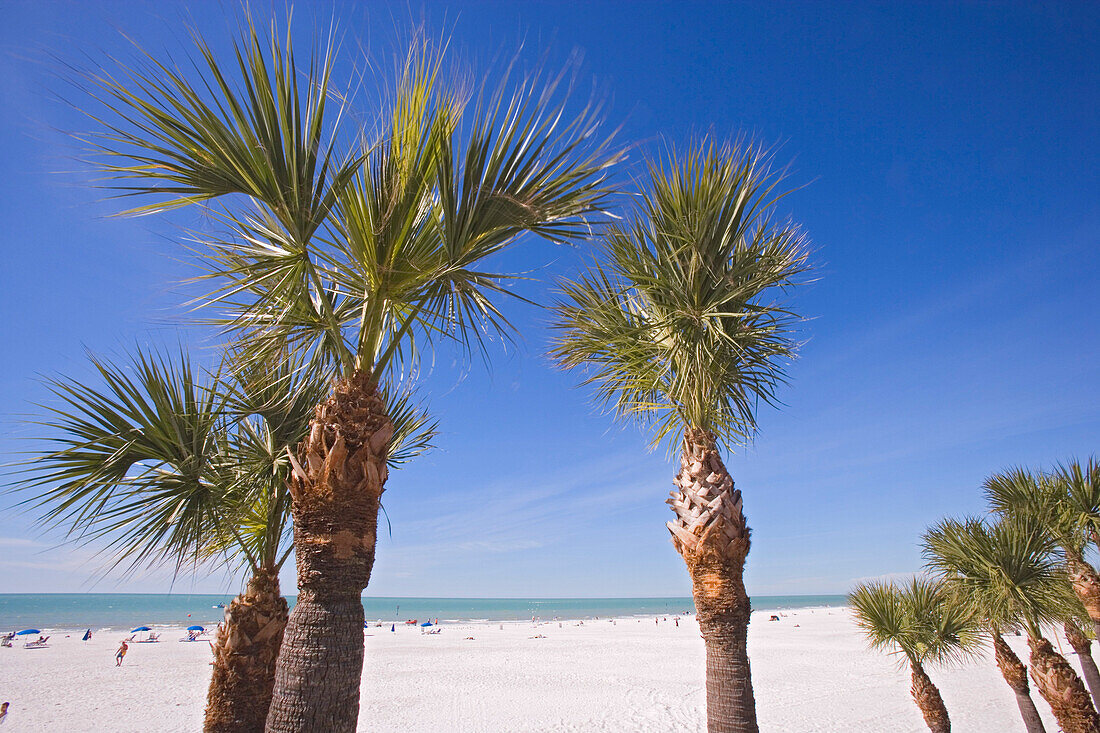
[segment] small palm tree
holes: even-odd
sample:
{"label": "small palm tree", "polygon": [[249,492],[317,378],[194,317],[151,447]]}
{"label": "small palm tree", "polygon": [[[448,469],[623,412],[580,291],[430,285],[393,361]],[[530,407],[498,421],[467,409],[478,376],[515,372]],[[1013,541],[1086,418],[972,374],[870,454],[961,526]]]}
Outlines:
{"label": "small palm tree", "polygon": [[[1000,518],[992,524],[976,519],[943,521],[928,531],[924,536],[925,556],[931,568],[941,573],[950,587],[973,609],[987,618],[1018,623],[1027,633],[1030,650],[1031,677],[1066,733],[1100,733],[1100,720],[1080,679],[1066,661],[1042,634],[1041,625],[1056,623],[1062,616],[1072,593],[1056,552],[1057,546],[1043,526],[1034,517]],[[1026,721],[1033,716],[1018,693],[1017,698]]]}
{"label": "small palm tree", "polygon": [[288,457],[299,595],[285,631],[267,726],[272,731],[353,731],[357,722],[363,656],[361,595],[373,568],[380,501],[388,474],[388,448],[396,428],[385,406],[391,382],[440,338],[468,347],[510,332],[496,301],[510,280],[486,261],[531,233],[556,242],[586,236],[589,218],[605,205],[607,169],[618,159],[596,133],[595,107],[572,112],[560,79],[529,79],[513,94],[504,86],[481,101],[468,102],[444,84],[440,61],[425,46],[413,53],[374,136],[335,103],[348,97],[331,86],[332,52],[300,69],[289,39],[264,38],[250,25],[227,66],[199,39],[196,68],[185,72],[150,58],[144,65],[93,80],[108,125],[95,142],[106,157],[105,167],[127,193],[161,197],[135,213],[217,200],[218,210],[206,208],[227,230],[224,236],[197,235],[196,248],[216,288],[210,300],[224,311],[213,320],[249,345],[241,357],[259,364],[281,351],[336,376],[328,398],[319,402],[306,438]]}
{"label": "small palm tree", "polygon": [[805,240],[795,225],[771,220],[777,180],[759,151],[698,146],[681,159],[672,156],[667,169],[651,166],[649,187],[640,199],[633,223],[611,227],[604,240],[606,264],[597,265],[577,281],[563,284],[564,298],[557,308],[558,335],[553,354],[563,368],[585,368],[601,400],[613,407],[617,415],[653,428],[653,443],[679,440],[680,468],[669,503],[677,516],[667,526],[692,578],[695,604],[707,651],[707,719],[710,732],[758,730],[746,643],[750,606],[743,582],[743,566],[750,547],[750,534],[742,508],[742,498],[719,454],[748,439],[756,432],[755,412],[760,402],[773,403],[775,387],[784,379],[783,364],[796,351],[791,329],[796,317],[776,300],[808,266]]}
{"label": "small palm tree", "polygon": [[911,693],[932,733],[949,733],[951,729],[948,713],[938,689],[928,676],[924,668],[928,664],[940,664],[960,660],[972,654],[977,647],[979,635],[973,614],[962,604],[956,603],[943,583],[915,577],[910,583],[899,588],[892,583],[873,582],[859,585],[849,594],[848,601],[855,614],[856,620],[873,648],[903,655],[911,670]]}
{"label": "small palm tree", "polygon": [[[64,378],[49,381],[60,402],[38,425],[53,447],[25,461],[18,489],[39,492],[23,504],[40,511],[43,524],[62,527],[76,543],[102,543],[112,567],[169,564],[179,573],[185,565],[222,561],[247,567],[246,589],[231,602],[214,644],[214,661],[204,727],[207,732],[263,731],[270,704],[276,661],[288,615],[288,606],[280,591],[278,575],[291,550],[287,529],[290,519],[288,448],[304,438],[315,406],[328,384],[287,363],[202,378],[183,353],[174,358],[138,351],[127,366],[91,359],[104,385],[101,389]],[[409,459],[428,448],[435,426],[405,397],[389,408],[399,428],[390,450],[391,466]]]}
{"label": "small palm tree", "polygon": [[1084,558],[1087,541],[1096,531],[1089,513],[1090,500],[1100,501],[1100,485],[1099,475],[1093,483],[1088,473],[1082,473],[1079,463],[1060,468],[1052,474],[1035,474],[1025,468],[1012,468],[989,477],[984,484],[986,498],[992,510],[1002,516],[1029,516],[1046,529],[1061,550],[1072,587],[1088,614],[1095,633],[1100,632],[1100,573]]}

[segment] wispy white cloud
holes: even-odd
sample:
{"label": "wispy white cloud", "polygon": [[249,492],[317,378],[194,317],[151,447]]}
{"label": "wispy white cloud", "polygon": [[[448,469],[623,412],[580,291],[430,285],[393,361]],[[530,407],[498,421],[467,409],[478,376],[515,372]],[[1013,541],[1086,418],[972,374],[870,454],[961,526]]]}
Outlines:
{"label": "wispy white cloud", "polygon": [[590,533],[617,516],[646,504],[658,503],[665,497],[659,488],[660,478],[653,475],[649,466],[640,464],[636,456],[606,456],[591,461],[574,464],[553,473],[507,475],[485,486],[462,486],[421,506],[426,512],[422,518],[403,518],[396,524],[391,547],[399,548],[403,555],[444,557],[449,553],[494,553],[530,550],[560,543],[579,533]]}
{"label": "wispy white cloud", "polygon": [[0,537],[0,547],[29,548],[35,548],[44,546],[42,543],[32,540],[24,538],[12,537]]}

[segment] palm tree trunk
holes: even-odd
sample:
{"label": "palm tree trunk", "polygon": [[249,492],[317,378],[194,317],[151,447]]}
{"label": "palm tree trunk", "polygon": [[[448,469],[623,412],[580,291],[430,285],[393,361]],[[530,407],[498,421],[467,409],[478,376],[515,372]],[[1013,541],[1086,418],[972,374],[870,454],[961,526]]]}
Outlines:
{"label": "palm tree trunk", "polygon": [[1015,694],[1017,702],[1027,733],[1045,733],[1045,728],[1034,702],[1030,695],[1026,668],[999,633],[994,632],[992,636],[996,663],[1001,672],[1003,677]]}
{"label": "palm tree trunk", "polygon": [[950,733],[951,727],[949,716],[938,689],[932,682],[918,662],[911,662],[911,693],[922,714],[927,725],[932,733]]}
{"label": "palm tree trunk", "polygon": [[368,584],[374,560],[380,498],[387,475],[386,458],[394,430],[377,389],[365,374],[358,372],[335,386],[333,397],[317,408],[308,437],[299,445],[291,486],[299,596],[290,617],[276,668],[275,686],[266,729],[272,733],[300,733],[307,731],[350,733],[356,729],[364,652],[362,591]]}
{"label": "palm tree trunk", "polygon": [[1028,642],[1031,650],[1030,661],[1030,674],[1041,694],[1051,707],[1060,726],[1065,733],[1100,733],[1100,721],[1082,682],[1065,659],[1055,652],[1049,641],[1040,636],[1029,634]]}
{"label": "palm tree trunk", "polygon": [[288,616],[287,602],[280,593],[277,569],[262,569],[249,580],[245,591],[231,602],[213,645],[214,659],[204,725],[206,733],[258,733],[263,732],[270,704],[275,675],[275,666]]}
{"label": "palm tree trunk", "polygon": [[1074,651],[1078,655],[1084,677],[1091,694],[1094,706],[1100,710],[1100,672],[1091,653],[1091,642],[1073,620],[1065,621],[1064,628],[1066,637]]}
{"label": "palm tree trunk", "polygon": [[692,581],[697,616],[706,649],[707,724],[709,733],[758,733],[758,728],[747,647],[747,631],[751,608],[743,583],[743,566],[750,547],[750,532],[741,509],[741,498],[719,455],[712,435],[699,429],[689,429],[685,433],[681,456],[681,469],[675,482],[679,490],[673,491],[668,502],[677,514],[677,519],[668,523],[674,545],[686,562]]}
{"label": "palm tree trunk", "polygon": [[1074,590],[1092,621],[1096,638],[1100,640],[1100,574],[1086,561],[1080,553],[1069,548],[1064,548],[1066,556],[1066,565],[1070,581]]}

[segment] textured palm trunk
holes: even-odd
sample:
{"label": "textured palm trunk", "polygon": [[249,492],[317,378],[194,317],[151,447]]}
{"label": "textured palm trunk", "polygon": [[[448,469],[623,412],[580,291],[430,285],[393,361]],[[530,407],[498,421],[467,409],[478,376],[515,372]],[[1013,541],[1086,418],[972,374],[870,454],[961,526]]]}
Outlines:
{"label": "textured palm trunk", "polygon": [[1038,711],[1030,694],[1026,668],[999,633],[992,633],[996,663],[1009,687],[1013,690],[1027,733],[1045,733],[1045,728]]}
{"label": "textured palm trunk", "polygon": [[949,716],[938,689],[932,682],[919,663],[911,662],[911,693],[922,714],[925,721],[932,733],[950,733],[951,727]]}
{"label": "textured palm trunk", "polygon": [[675,481],[677,487],[667,502],[677,514],[676,520],[667,523],[674,544],[685,561],[692,580],[696,611],[706,649],[707,724],[709,733],[757,733],[758,729],[747,647],[747,631],[751,609],[743,581],[743,566],[750,547],[750,532],[742,511],[742,500],[718,453],[713,436],[701,429],[686,430],[681,455],[681,469]]}
{"label": "textured palm trunk", "polygon": [[258,733],[263,732],[270,705],[275,674],[275,666],[288,616],[288,605],[280,593],[277,571],[271,569],[258,572],[249,581],[245,591],[230,603],[213,645],[214,659],[204,723],[205,733]]}
{"label": "textured palm trunk", "polygon": [[1029,635],[1028,642],[1031,650],[1030,661],[1030,674],[1040,693],[1049,704],[1060,726],[1065,733],[1100,733],[1100,720],[1080,679],[1065,659],[1055,652],[1049,641],[1044,638]]}
{"label": "textured palm trunk", "polygon": [[333,396],[316,410],[309,435],[299,447],[291,485],[294,540],[299,588],[298,600],[291,613],[277,664],[273,697],[266,730],[281,733],[316,731],[350,733],[356,729],[364,650],[361,592],[368,584],[374,560],[380,498],[387,475],[386,460],[393,429],[377,389],[363,373],[336,384]]}
{"label": "textured palm trunk", "polygon": [[1079,552],[1066,549],[1066,565],[1070,581],[1074,590],[1092,621],[1096,638],[1100,640],[1100,575],[1083,557]]}
{"label": "textured palm trunk", "polygon": [[1100,711],[1100,673],[1091,652],[1091,642],[1080,628],[1071,620],[1064,623],[1064,630],[1067,639],[1079,659],[1085,681],[1089,689],[1095,707]]}

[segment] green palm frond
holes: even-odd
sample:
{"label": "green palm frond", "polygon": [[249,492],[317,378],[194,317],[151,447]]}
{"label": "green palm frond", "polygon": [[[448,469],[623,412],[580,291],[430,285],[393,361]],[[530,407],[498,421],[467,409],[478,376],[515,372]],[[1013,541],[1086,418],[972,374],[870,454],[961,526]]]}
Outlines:
{"label": "green palm frond", "polygon": [[1036,473],[1021,467],[1014,467],[989,476],[984,483],[984,491],[987,501],[994,512],[1005,517],[1027,517],[1051,534],[1060,546],[1068,552],[1079,554],[1084,550],[1086,523],[1078,522],[1083,517],[1074,513],[1069,496],[1069,483],[1058,480],[1056,475]]}
{"label": "green palm frond", "polygon": [[423,404],[416,400],[415,393],[408,389],[391,389],[385,389],[387,414],[394,426],[394,433],[390,443],[387,462],[391,469],[399,467],[434,448],[434,440],[438,432],[438,422],[430,416]]}
{"label": "green palm frond", "polygon": [[1075,528],[1082,539],[1087,538],[1095,546],[1100,547],[1100,464],[1095,457],[1090,457],[1086,463],[1074,460],[1056,465],[1047,478],[1059,495],[1064,498],[1068,520]]}
{"label": "green palm frond", "polygon": [[116,366],[94,357],[90,357],[105,387],[98,389],[64,378],[47,382],[61,406],[46,408],[46,417],[36,423],[47,435],[52,448],[22,463],[17,474],[17,489],[40,491],[22,504],[41,513],[42,524],[64,527],[71,539],[82,542],[104,541],[115,565],[128,560],[134,565],[174,561],[177,569],[185,562],[205,559],[213,537],[220,532],[218,517],[226,488],[217,480],[220,455],[219,433],[224,429],[223,398],[204,380],[199,378],[184,355],[148,354],[139,350],[127,366]]}
{"label": "green palm frond", "polygon": [[848,594],[848,602],[853,610],[857,624],[864,633],[873,649],[889,652],[901,652],[908,656],[915,647],[911,639],[912,634],[910,617],[906,614],[901,595],[893,584],[877,582],[860,584]]}
{"label": "green palm frond", "polygon": [[993,523],[973,518],[962,520],[943,520],[924,534],[924,555],[929,567],[942,575],[950,586],[967,605],[994,627],[1005,627],[1021,624],[1034,631],[1042,624],[1057,621],[1067,601],[1068,585],[1054,539],[1035,518],[1026,516],[1001,517]]}
{"label": "green palm frond", "polygon": [[795,224],[775,221],[772,213],[781,177],[771,170],[768,158],[757,148],[736,149],[699,145],[682,158],[672,157],[666,167],[651,166],[649,187],[642,196],[632,223],[612,226],[603,241],[606,257],[576,281],[562,283],[562,297],[556,308],[558,334],[551,354],[565,368],[583,368],[601,401],[621,416],[656,426],[654,443],[677,437],[684,426],[704,428],[728,445],[744,442],[755,434],[757,406],[776,403],[776,387],[785,380],[785,363],[795,355],[794,328],[799,318],[777,299],[809,268],[806,238]]}
{"label": "green palm frond", "polygon": [[907,660],[919,664],[961,662],[976,653],[980,644],[980,631],[973,613],[969,608],[959,603],[942,582],[916,577],[900,588],[892,583],[876,582],[860,584],[849,595],[848,600],[855,614],[856,622],[874,649],[903,654]]}
{"label": "green palm frond", "polygon": [[326,220],[337,193],[358,167],[358,158],[338,154],[334,131],[343,112],[341,103],[330,87],[334,49],[330,44],[299,67],[290,40],[290,28],[281,42],[274,26],[265,37],[250,20],[235,44],[234,63],[223,65],[203,39],[193,33],[196,54],[187,70],[165,64],[138,48],[142,61],[130,67],[120,66],[116,75],[96,74],[88,79],[103,111],[93,114],[105,130],[90,140],[106,158],[105,171],[118,181],[117,188],[127,195],[153,194],[162,200],[129,211],[141,215],[232,194],[243,194],[262,205],[298,243],[306,243]]}

